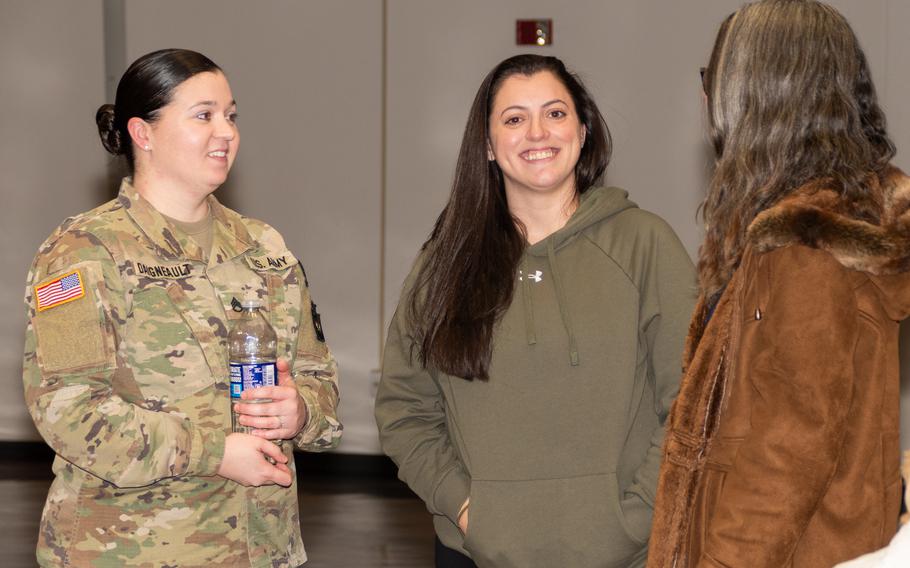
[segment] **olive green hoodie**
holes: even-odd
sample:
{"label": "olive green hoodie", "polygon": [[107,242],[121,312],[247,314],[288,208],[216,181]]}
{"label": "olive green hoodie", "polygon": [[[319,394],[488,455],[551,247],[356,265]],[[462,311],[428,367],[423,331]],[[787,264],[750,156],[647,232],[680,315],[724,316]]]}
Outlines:
{"label": "olive green hoodie", "polygon": [[[375,409],[383,450],[399,465],[399,476],[428,504],[439,538],[446,546],[468,553],[480,567],[622,567],[643,565],[661,454],[663,424],[677,389],[681,368],[681,355],[696,292],[691,261],[671,228],[658,217],[637,208],[619,188],[593,188],[584,194],[577,210],[563,228],[524,251],[512,303],[496,327],[488,381],[469,381],[420,367],[405,314],[413,275],[407,280],[399,308],[390,325]],[[469,527],[464,538],[455,522],[460,506],[470,494]]]}

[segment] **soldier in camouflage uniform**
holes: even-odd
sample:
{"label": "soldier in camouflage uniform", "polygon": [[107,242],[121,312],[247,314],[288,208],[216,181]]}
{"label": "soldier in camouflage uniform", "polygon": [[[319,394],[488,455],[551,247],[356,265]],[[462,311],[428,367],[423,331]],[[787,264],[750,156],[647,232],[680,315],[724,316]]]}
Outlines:
{"label": "soldier in camouflage uniform", "polygon": [[[116,200],[64,222],[42,245],[29,272],[26,299],[29,320],[24,357],[25,399],[39,432],[56,453],[53,482],[42,517],[37,556],[40,566],[169,567],[300,566],[306,559],[300,531],[292,447],[316,452],[337,446],[342,429],[335,414],[338,397],[335,362],[326,347],[302,267],[273,228],[221,206],[213,196],[204,197],[212,217],[212,247],[209,254],[152,206],[126,179]],[[278,336],[280,364],[281,387],[272,387],[275,403],[254,406],[265,415],[247,417],[262,437],[231,433],[227,332],[234,318],[233,300],[256,295]],[[267,473],[255,478],[224,474],[231,439],[258,450],[238,467]],[[273,416],[282,387],[296,393],[280,407],[298,409],[293,417]],[[269,454],[279,462],[273,466],[263,459]],[[277,439],[280,448],[263,438]]]}

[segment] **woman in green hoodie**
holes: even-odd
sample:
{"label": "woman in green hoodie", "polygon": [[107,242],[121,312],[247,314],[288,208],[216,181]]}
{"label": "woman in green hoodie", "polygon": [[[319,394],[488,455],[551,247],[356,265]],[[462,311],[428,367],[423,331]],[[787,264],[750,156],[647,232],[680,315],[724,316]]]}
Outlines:
{"label": "woman in green hoodie", "polygon": [[383,450],[399,465],[399,475],[428,504],[437,532],[437,566],[553,567],[636,566],[644,564],[665,419],[678,387],[681,352],[694,299],[694,269],[678,238],[663,220],[634,206],[624,190],[597,186],[608,164],[612,140],[603,118],[582,83],[555,57],[520,55],[503,61],[483,80],[469,114],[450,198],[405,285],[402,298],[389,330],[375,409]]}

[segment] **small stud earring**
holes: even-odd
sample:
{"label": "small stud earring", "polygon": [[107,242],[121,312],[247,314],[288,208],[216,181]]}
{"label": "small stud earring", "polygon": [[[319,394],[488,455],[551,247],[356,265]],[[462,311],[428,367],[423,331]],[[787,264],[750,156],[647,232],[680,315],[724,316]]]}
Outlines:
{"label": "small stud earring", "polygon": [[150,150],[150,146],[149,145],[145,145],[144,148],[145,151],[149,151]]}

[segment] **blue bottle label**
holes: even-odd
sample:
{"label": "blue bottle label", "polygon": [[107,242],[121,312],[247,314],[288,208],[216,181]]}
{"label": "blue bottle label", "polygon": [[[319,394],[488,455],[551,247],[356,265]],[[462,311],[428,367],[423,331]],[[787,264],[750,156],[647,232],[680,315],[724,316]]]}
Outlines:
{"label": "blue bottle label", "polygon": [[256,388],[264,386],[275,386],[277,383],[276,379],[277,375],[276,366],[274,362],[248,364],[235,363],[230,362],[230,393],[232,399],[239,399],[244,390]]}

